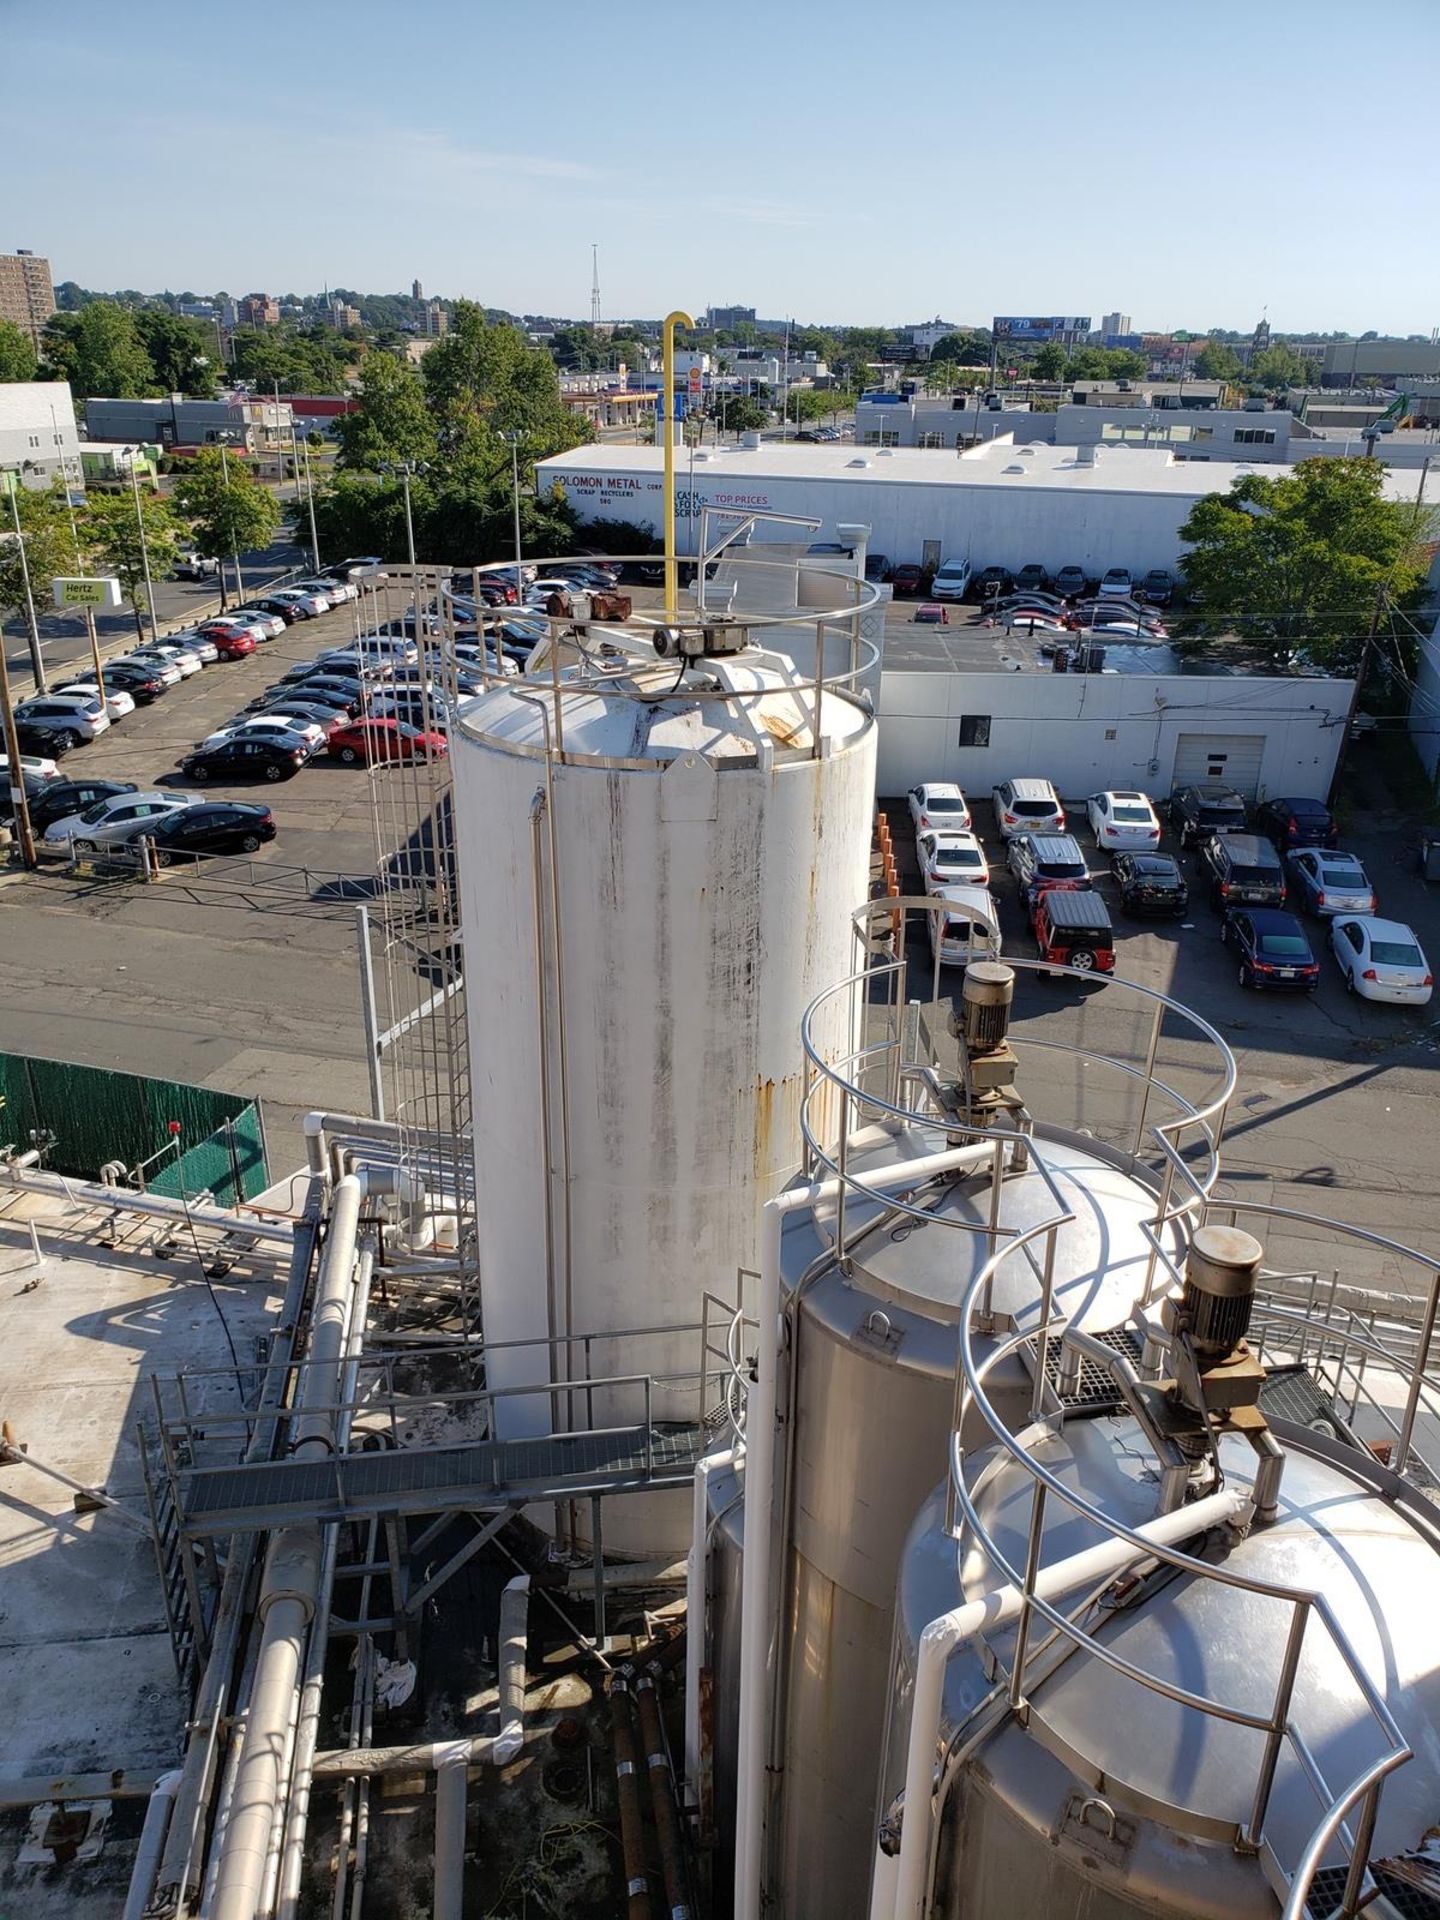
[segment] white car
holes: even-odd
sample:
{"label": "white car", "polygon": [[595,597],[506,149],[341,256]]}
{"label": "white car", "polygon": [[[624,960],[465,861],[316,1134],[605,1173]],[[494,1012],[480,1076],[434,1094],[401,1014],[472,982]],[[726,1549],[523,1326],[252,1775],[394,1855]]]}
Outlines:
{"label": "white car", "polygon": [[266,599],[293,608],[301,618],[312,618],[329,611],[332,603],[328,593],[287,588],[276,590],[266,595]]}
{"label": "white car", "polygon": [[[106,716],[112,723],[126,717],[136,711],[134,697],[121,689],[106,686],[104,700]],[[70,684],[52,689],[56,695],[89,695],[92,699],[97,697],[98,689],[93,685]]]}
{"label": "white car", "polygon": [[163,659],[145,649],[137,649],[131,653],[121,657],[124,663],[142,667],[167,688],[179,683],[182,677],[180,670],[173,660]]}
{"label": "white car", "polygon": [[912,821],[917,834],[928,829],[944,831],[969,831],[972,827],[971,814],[961,788],[953,783],[927,782],[910,789],[907,797]]}
{"label": "white car", "polygon": [[152,660],[167,662],[177,669],[182,679],[192,677],[202,671],[204,663],[199,654],[187,645],[182,647],[169,643],[159,643],[143,650],[137,650],[131,657],[147,662]]}
{"label": "white car", "polygon": [[361,588],[351,580],[323,580],[316,578],[294,582],[295,590],[325,599],[332,607],[338,604],[358,600]]}
{"label": "white car", "polygon": [[1159,846],[1162,835],[1161,827],[1149,798],[1140,791],[1118,790],[1092,795],[1087,802],[1087,818],[1097,843],[1104,851],[1152,851]]}
{"label": "white car", "polygon": [[1366,916],[1338,916],[1331,924],[1330,943],[1349,992],[1371,1000],[1410,1005],[1426,1005],[1432,997],[1433,974],[1413,930],[1402,923]]}
{"label": "white car", "polygon": [[97,689],[91,688],[77,693],[37,695],[17,704],[14,709],[14,719],[53,728],[57,733],[69,732],[79,741],[92,741],[109,728],[110,723]]}
{"label": "white car", "polygon": [[934,601],[963,600],[970,587],[972,568],[969,560],[945,560],[934,574],[929,597]]}
{"label": "white car", "polygon": [[917,853],[923,882],[927,890],[938,885],[970,885],[984,888],[989,886],[988,861],[978,839],[972,832],[926,830],[917,835]]}
{"label": "white car", "polygon": [[1133,596],[1134,584],[1133,577],[1129,569],[1121,567],[1108,569],[1100,581],[1097,597],[1101,599],[1123,598],[1128,600]]}
{"label": "white car", "polygon": [[1001,951],[998,909],[994,898],[986,889],[977,886],[945,885],[928,889],[937,904],[929,915],[932,952],[942,965],[967,966],[971,961],[999,959]]}
{"label": "white car", "polygon": [[[19,764],[23,774],[39,780],[48,782],[62,777],[57,763],[49,757],[23,754],[19,755]],[[10,764],[7,754],[0,752],[0,788],[8,789]]]}
{"label": "white car", "polygon": [[266,739],[290,746],[298,739],[313,753],[325,743],[325,731],[316,723],[298,716],[271,710],[264,714],[237,720],[216,731],[199,743],[197,749],[202,751],[237,737]]}
{"label": "white car", "polygon": [[271,613],[257,606],[246,605],[234,610],[232,618],[243,622],[262,639],[267,640],[282,637],[286,630],[286,621],[278,614]]}
{"label": "white car", "polygon": [[82,853],[121,844],[145,829],[146,822],[196,803],[193,798],[159,791],[114,794],[79,813],[66,816],[46,828],[43,841],[50,845],[63,845],[73,840],[74,851]]}
{"label": "white car", "polygon": [[1066,831],[1066,815],[1056,790],[1048,780],[1036,778],[1017,778],[1000,782],[992,790],[992,803],[997,827],[1003,839],[1008,840],[1019,834],[1058,834]]}

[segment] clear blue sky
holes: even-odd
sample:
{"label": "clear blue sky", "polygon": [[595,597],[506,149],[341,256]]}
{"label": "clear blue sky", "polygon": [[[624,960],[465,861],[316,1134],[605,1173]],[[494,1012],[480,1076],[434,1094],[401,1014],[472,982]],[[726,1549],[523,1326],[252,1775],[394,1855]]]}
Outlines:
{"label": "clear blue sky", "polygon": [[592,241],[599,242],[603,313],[609,319],[732,302],[828,322],[986,321],[992,313],[1131,313],[1138,328],[1251,326],[1264,308],[1276,329],[1425,332],[1440,323],[1440,250],[1436,244],[1440,0],[1210,0],[1199,6],[1035,0],[1018,7],[921,0],[886,10],[854,1],[582,6],[570,0],[259,0],[223,7],[182,0],[0,0],[7,112],[0,245],[49,254],[56,277],[95,287],[310,291],[325,285],[466,295],[520,311],[588,316]]}

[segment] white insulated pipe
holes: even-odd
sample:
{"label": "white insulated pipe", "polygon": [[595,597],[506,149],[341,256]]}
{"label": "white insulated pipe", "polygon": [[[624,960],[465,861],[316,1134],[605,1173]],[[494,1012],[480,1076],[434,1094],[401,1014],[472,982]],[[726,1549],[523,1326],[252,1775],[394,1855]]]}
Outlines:
{"label": "white insulated pipe", "polygon": [[502,1591],[499,1611],[498,1654],[499,1731],[491,1756],[496,1766],[506,1766],[519,1756],[524,1744],[528,1638],[529,1574],[520,1574],[511,1579]]}
{"label": "white insulated pipe", "polygon": [[686,1569],[685,1760],[685,1777],[688,1799],[692,1806],[700,1805],[702,1768],[701,1675],[706,1663],[706,1631],[710,1538],[708,1481],[711,1474],[734,1465],[735,1449],[727,1449],[706,1456],[696,1466],[693,1488],[692,1538]]}
{"label": "white insulated pipe", "polygon": [[[286,1784],[287,1747],[293,1733],[304,1643],[321,1584],[321,1533],[316,1526],[291,1526],[276,1535],[268,1552],[258,1610],[263,1629],[231,1817],[223,1842],[212,1907],[212,1920],[254,1920],[261,1900],[276,1811]],[[363,1171],[346,1176],[335,1185],[300,1388],[295,1457],[316,1457],[334,1452],[335,1412],[355,1289],[356,1243],[367,1182]]]}
{"label": "white insulated pipe", "polygon": [[150,1796],[127,1894],[122,1920],[142,1920],[148,1907],[162,1856],[171,1816],[183,1773],[177,1768],[160,1776]]}
{"label": "white insulated pipe", "polygon": [[[747,1398],[738,1749],[735,1920],[760,1920],[762,1897],[766,1714],[766,1694],[772,1642],[770,1603],[779,1358],[784,1336],[780,1302],[782,1226],[787,1215],[838,1196],[843,1182],[836,1175],[821,1181],[790,1189],[768,1201],[763,1209],[755,1389]],[[879,1194],[994,1161],[993,1143],[951,1149],[879,1169],[862,1179],[847,1175],[844,1186],[855,1195]]]}
{"label": "white insulated pipe", "polygon": [[442,1752],[436,1774],[433,1920],[463,1920],[463,1880],[469,1749],[469,1741],[453,1742]]}
{"label": "white insulated pipe", "polygon": [[[919,1637],[908,1739],[898,1864],[877,1853],[869,1920],[921,1920],[926,1899],[934,1813],[935,1774],[947,1664],[956,1649],[982,1632],[1002,1627],[1020,1616],[1025,1596],[1016,1584],[1007,1583],[930,1621]],[[1145,1555],[1145,1548],[1117,1535],[1036,1571],[1034,1594],[1047,1602],[1108,1580]],[[1247,1490],[1231,1487],[1140,1524],[1134,1531],[1153,1546],[1173,1546],[1209,1528],[1235,1520],[1251,1505]]]}
{"label": "white insulated pipe", "polygon": [[10,1185],[19,1190],[51,1194],[90,1207],[158,1218],[180,1227],[190,1221],[196,1225],[231,1233],[242,1233],[270,1243],[288,1245],[293,1238],[290,1222],[259,1218],[218,1208],[186,1204],[180,1200],[77,1180],[31,1168],[19,1171],[13,1166],[0,1165]]}

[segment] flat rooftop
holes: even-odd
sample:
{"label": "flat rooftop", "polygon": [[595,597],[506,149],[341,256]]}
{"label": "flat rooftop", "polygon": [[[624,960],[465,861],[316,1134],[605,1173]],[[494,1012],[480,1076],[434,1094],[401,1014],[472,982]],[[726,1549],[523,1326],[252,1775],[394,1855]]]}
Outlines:
{"label": "flat rooftop", "polygon": [[[1165,494],[1189,499],[1227,490],[1236,478],[1257,471],[1252,462],[1182,461],[1166,448],[1098,447],[1093,460],[1081,458],[1081,449],[1042,443],[1013,444],[1001,438],[956,454],[948,450],[763,442],[757,447],[708,447],[694,451],[694,479],[732,484],[741,496],[747,479],[818,481],[865,486],[878,482],[902,486],[1052,489],[1097,494]],[[572,474],[601,473],[659,482],[664,450],[651,444],[640,446],[585,446],[537,463],[548,484]],[[1397,500],[1414,499],[1419,478],[1415,471],[1386,469],[1385,496]],[[687,481],[693,468],[690,449],[676,448],[676,477]],[[1264,469],[1272,477],[1290,469],[1275,464]]]}

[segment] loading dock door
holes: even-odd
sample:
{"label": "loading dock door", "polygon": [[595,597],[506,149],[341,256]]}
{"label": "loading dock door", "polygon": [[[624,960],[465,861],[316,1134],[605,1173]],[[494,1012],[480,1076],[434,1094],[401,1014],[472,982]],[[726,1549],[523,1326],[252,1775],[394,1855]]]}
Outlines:
{"label": "loading dock door", "polygon": [[1258,788],[1266,736],[1182,733],[1177,738],[1172,788],[1205,781],[1222,781],[1246,797],[1253,798]]}

